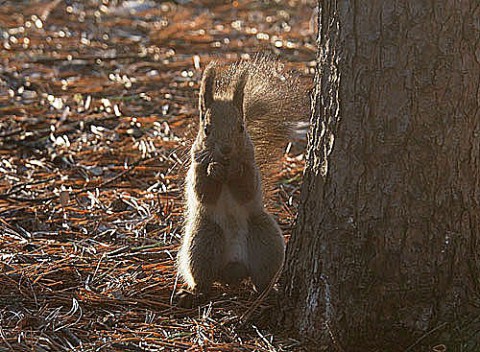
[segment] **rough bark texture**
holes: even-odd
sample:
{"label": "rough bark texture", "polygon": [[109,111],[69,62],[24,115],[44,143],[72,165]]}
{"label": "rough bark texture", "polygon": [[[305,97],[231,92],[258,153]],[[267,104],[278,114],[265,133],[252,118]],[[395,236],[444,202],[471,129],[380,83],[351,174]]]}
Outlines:
{"label": "rough bark texture", "polygon": [[[459,319],[475,313],[474,303],[480,293],[480,178],[480,4],[477,0],[454,1],[333,1],[319,1],[318,69],[306,169],[297,225],[288,247],[286,268],[282,283],[283,322],[287,328],[316,343],[318,349],[333,347],[348,350],[415,350],[427,340],[445,343],[450,350],[456,350],[461,342],[445,341]],[[480,339],[477,333],[467,344]]]}

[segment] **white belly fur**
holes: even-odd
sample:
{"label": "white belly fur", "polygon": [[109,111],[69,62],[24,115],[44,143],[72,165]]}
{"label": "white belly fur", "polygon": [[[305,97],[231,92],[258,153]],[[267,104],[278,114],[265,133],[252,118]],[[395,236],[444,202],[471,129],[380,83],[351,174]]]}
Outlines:
{"label": "white belly fur", "polygon": [[212,216],[216,224],[220,226],[224,232],[226,244],[224,262],[225,265],[232,262],[248,263],[247,244],[248,220],[249,216],[249,206],[252,205],[248,203],[240,205],[235,199],[228,188],[224,186],[216,203],[212,211]]}

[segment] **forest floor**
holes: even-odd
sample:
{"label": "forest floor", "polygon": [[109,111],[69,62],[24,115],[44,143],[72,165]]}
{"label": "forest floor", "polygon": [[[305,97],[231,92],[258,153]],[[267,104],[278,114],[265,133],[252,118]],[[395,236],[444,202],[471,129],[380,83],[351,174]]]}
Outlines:
{"label": "forest floor", "polygon": [[[269,52],[300,72],[307,83],[311,81],[315,55],[312,2],[298,0],[282,1],[108,1],[38,0],[34,1],[1,1],[0,17],[0,351],[153,351],[157,350],[262,351],[290,351],[300,349],[297,341],[274,331],[263,318],[271,307],[267,301],[262,303],[248,323],[240,326],[236,319],[250,307],[257,295],[249,284],[233,292],[221,286],[216,287],[210,303],[191,309],[179,308],[172,301],[172,296],[182,285],[177,283],[174,263],[182,231],[182,186],[197,115],[197,92],[202,69],[213,58],[235,60],[262,51]],[[281,168],[272,178],[276,186],[267,206],[279,221],[287,240],[295,217],[303,165],[302,148],[293,148],[283,158]]]}

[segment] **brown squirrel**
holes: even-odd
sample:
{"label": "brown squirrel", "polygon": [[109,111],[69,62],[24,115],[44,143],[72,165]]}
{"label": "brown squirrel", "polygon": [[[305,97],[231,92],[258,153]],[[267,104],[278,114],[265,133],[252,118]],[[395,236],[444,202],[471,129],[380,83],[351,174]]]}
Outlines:
{"label": "brown squirrel", "polygon": [[272,216],[264,210],[260,166],[268,165],[271,157],[282,151],[291,131],[293,123],[307,117],[309,107],[307,94],[299,88],[297,76],[284,71],[278,62],[265,57],[260,57],[252,61],[241,61],[231,64],[210,63],[204,72],[201,84],[199,101],[200,121],[198,133],[190,153],[191,161],[186,180],[186,204],[184,237],[178,255],[178,273],[187,284],[190,291],[196,294],[208,294],[213,282],[236,284],[250,276],[257,291],[261,292],[268,287],[283,263],[285,245],[281,230]]}

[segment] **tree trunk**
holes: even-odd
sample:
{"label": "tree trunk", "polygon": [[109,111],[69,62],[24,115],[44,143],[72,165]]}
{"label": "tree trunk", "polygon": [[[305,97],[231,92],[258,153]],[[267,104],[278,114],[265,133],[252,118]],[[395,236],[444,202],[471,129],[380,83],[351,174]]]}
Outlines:
{"label": "tree trunk", "polygon": [[318,67],[305,175],[297,224],[288,246],[285,272],[282,281],[282,322],[286,328],[315,343],[318,349],[335,347],[347,351],[413,351],[423,345],[445,344],[450,352],[460,346],[466,350],[480,350],[480,329],[463,342],[453,332],[479,316],[480,268],[480,5],[477,0],[451,1],[368,1],[319,1]]}

